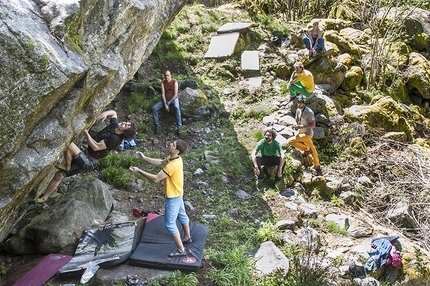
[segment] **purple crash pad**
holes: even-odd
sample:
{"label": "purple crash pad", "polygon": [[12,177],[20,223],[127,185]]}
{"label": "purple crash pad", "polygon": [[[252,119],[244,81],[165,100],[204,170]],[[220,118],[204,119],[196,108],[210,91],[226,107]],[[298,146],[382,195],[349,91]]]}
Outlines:
{"label": "purple crash pad", "polygon": [[72,256],[65,255],[59,254],[50,254],[47,256],[33,268],[17,281],[13,286],[40,286],[47,282],[50,278],[56,274],[58,270],[68,263],[72,258]]}

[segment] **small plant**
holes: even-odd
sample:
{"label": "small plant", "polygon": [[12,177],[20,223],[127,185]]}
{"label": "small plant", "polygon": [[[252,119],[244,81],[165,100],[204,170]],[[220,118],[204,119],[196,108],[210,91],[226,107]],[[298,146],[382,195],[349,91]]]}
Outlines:
{"label": "small plant", "polygon": [[334,267],[339,268],[342,264],[343,260],[342,256],[338,256],[334,258],[332,262]]}
{"label": "small plant", "polygon": [[0,266],[0,274],[4,275],[7,274],[7,268],[5,266],[1,265]]}
{"label": "small plant", "polygon": [[242,106],[238,106],[240,107],[237,107],[233,114],[233,118],[238,119],[242,119],[246,118],[246,111],[244,107]]}
{"label": "small plant", "polygon": [[334,206],[339,207],[343,206],[344,204],[345,203],[334,194],[331,197],[331,202]]}
{"label": "small plant", "polygon": [[319,227],[320,224],[320,220],[317,218],[309,217],[307,220],[308,226],[312,228],[315,228]]}
{"label": "small plant", "polygon": [[264,116],[266,116],[270,114],[271,110],[263,107],[258,107],[256,108],[251,108],[247,114],[247,117],[252,118],[254,118],[258,120],[262,120]]}
{"label": "small plant", "polygon": [[278,228],[272,223],[270,222],[264,222],[260,227],[257,234],[260,241],[270,241],[268,240],[275,241],[273,242],[279,241],[279,236],[280,232]]}
{"label": "small plant", "polygon": [[47,54],[43,54],[41,58],[41,59],[38,60],[38,62],[41,68],[44,69],[48,66],[49,62],[48,56]]}
{"label": "small plant", "polygon": [[335,223],[336,222],[328,221],[330,222],[326,222],[323,227],[323,230],[330,233],[338,233],[345,236],[349,234],[345,228],[342,228]]}

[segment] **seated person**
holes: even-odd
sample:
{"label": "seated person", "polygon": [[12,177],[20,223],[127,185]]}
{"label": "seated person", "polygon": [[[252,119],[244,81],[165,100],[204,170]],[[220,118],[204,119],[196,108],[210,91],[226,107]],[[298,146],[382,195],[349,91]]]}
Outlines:
{"label": "seated person", "polygon": [[[285,168],[285,156],[281,146],[279,142],[275,140],[277,135],[276,131],[272,128],[268,128],[264,130],[264,139],[260,140],[251,154],[251,159],[255,169],[255,174],[258,180],[261,181],[264,179],[261,166],[263,165],[267,167],[270,166],[278,166],[277,170],[277,174],[275,178],[274,184],[276,185],[281,181],[284,168]],[[257,152],[261,152],[261,156],[257,156]]]}
{"label": "seated person", "polygon": [[293,127],[294,129],[299,131],[297,135],[290,137],[287,142],[289,145],[295,148],[300,151],[303,157],[307,157],[308,155],[312,155],[313,159],[314,169],[316,172],[317,176],[322,176],[322,172],[318,155],[317,150],[316,150],[312,141],[313,135],[314,133],[312,129],[316,127],[316,123],[314,113],[310,108],[306,106],[306,97],[302,95],[298,95],[298,106],[295,117],[296,123]]}
{"label": "seated person", "polygon": [[108,117],[110,117],[110,125],[100,131],[92,138],[88,131],[84,129],[84,134],[88,143],[88,147],[83,153],[74,142],[70,143],[67,149],[64,153],[65,160],[65,164],[56,166],[59,170],[49,184],[44,194],[36,200],[31,201],[31,203],[44,203],[55,190],[63,179],[67,176],[75,175],[81,172],[90,171],[96,168],[98,160],[108,155],[110,151],[118,149],[123,139],[131,139],[135,137],[136,133],[135,123],[125,122],[118,123],[117,118],[117,113],[111,109],[100,114],[97,119],[103,121]]}
{"label": "seated person", "polygon": [[300,62],[296,62],[294,65],[295,70],[292,74],[289,83],[290,101],[295,98],[300,94],[307,96],[305,97],[310,97],[315,89],[314,79],[312,73],[309,71],[304,69],[304,65]]}
{"label": "seated person", "polygon": [[161,84],[161,100],[152,107],[153,119],[155,127],[155,134],[158,134],[160,131],[160,125],[158,116],[158,112],[162,107],[168,112],[172,106],[175,112],[175,117],[177,128],[176,132],[179,137],[181,134],[182,122],[178,96],[178,84],[177,80],[172,78],[169,70],[166,70],[164,74],[164,79]]}
{"label": "seated person", "polygon": [[312,22],[312,28],[308,30],[308,35],[303,38],[303,41],[306,47],[309,51],[309,57],[314,56],[318,53],[323,52],[325,51],[325,47],[324,40],[322,36],[322,31],[319,27],[319,22],[315,20],[315,21]]}

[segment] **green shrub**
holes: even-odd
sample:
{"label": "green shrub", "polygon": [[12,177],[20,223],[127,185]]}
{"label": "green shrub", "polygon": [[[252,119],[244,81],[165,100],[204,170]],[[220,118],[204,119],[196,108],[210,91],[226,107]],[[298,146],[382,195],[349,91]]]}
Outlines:
{"label": "green shrub", "polygon": [[205,277],[216,283],[216,285],[222,286],[241,285],[251,285],[252,276],[249,268],[250,262],[248,255],[248,250],[241,246],[236,247],[228,249],[226,248],[222,251],[216,251],[212,249],[208,249],[207,253],[213,263],[218,266],[217,268],[208,270]]}
{"label": "green shrub", "polygon": [[129,171],[122,168],[114,167],[110,167],[103,169],[101,172],[101,176],[102,180],[103,180],[117,188],[124,188],[124,187],[135,179],[134,175],[130,172]]}
{"label": "green shrub", "polygon": [[199,282],[197,278],[195,273],[188,273],[188,274],[180,272],[179,270],[175,270],[172,274],[173,275],[167,275],[158,280],[154,279],[148,279],[148,286],[168,286],[172,285],[179,286],[195,286],[199,285]]}

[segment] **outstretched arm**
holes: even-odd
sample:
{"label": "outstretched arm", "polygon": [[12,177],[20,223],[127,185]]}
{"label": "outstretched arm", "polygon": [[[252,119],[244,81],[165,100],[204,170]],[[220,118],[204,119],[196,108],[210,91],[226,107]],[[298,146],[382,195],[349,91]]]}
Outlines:
{"label": "outstretched arm", "polygon": [[167,174],[162,170],[157,174],[155,175],[142,170],[137,167],[132,166],[128,169],[133,173],[139,173],[145,177],[147,179],[152,182],[157,183],[167,177]]}
{"label": "outstretched arm", "polygon": [[117,116],[117,115],[116,111],[112,110],[108,110],[103,112],[97,117],[97,121],[98,120],[104,121],[107,117],[111,117],[116,118]]}
{"label": "outstretched arm", "polygon": [[167,160],[165,159],[159,159],[151,158],[146,156],[141,152],[137,151],[139,152],[136,152],[136,157],[141,159],[150,164],[157,167],[163,167],[167,165]]}

